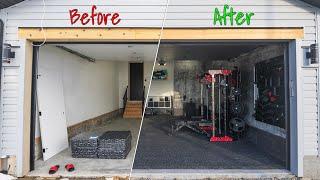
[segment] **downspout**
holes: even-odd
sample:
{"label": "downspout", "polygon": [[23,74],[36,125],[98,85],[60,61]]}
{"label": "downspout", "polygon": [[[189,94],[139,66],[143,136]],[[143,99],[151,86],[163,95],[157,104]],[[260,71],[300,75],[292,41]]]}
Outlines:
{"label": "downspout", "polygon": [[[319,29],[320,23],[320,9],[318,8],[317,7],[316,14],[316,45],[317,43],[319,48],[320,34],[320,27]],[[318,93],[318,97],[317,95],[318,101],[318,142],[317,140],[318,146],[318,158],[320,155],[320,142],[319,144],[320,140],[320,119],[319,115],[320,109],[320,93]],[[317,69],[318,73],[318,77],[317,80],[318,78],[317,90],[319,91],[320,89],[320,63],[318,63],[318,67]],[[319,58],[320,56],[320,50],[319,52]]]}
{"label": "downspout", "polygon": [[[1,100],[2,94],[1,96],[2,89],[1,84],[2,86],[2,66],[3,46],[4,30],[4,24],[2,20],[0,18],[0,103],[2,103]],[[0,149],[0,156],[2,156],[3,155]],[[1,117],[1,112],[0,114],[0,119]],[[1,118],[0,120],[0,125],[1,123]]]}
{"label": "downspout", "polygon": [[[4,28],[4,24],[2,20],[0,18],[0,61],[1,59],[0,66],[0,90],[1,88],[1,83],[2,81],[1,82],[2,72],[2,58],[3,48],[3,44]],[[0,92],[0,98],[1,96],[1,90]]]}

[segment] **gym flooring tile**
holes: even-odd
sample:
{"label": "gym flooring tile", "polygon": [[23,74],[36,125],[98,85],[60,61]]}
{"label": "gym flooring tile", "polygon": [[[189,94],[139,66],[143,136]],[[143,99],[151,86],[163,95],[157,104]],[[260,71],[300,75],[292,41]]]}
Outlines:
{"label": "gym flooring tile", "polygon": [[283,163],[262,152],[253,144],[245,140],[245,138],[237,141],[226,143],[211,143],[207,137],[196,133],[187,129],[183,129],[171,136],[169,135],[170,129],[170,124],[169,119],[173,117],[166,115],[156,115],[158,116],[145,117],[142,126],[137,151],[135,158],[133,169],[285,169]]}
{"label": "gym flooring tile", "polygon": [[[71,147],[68,148],[56,155],[46,161],[40,160],[35,161],[35,170],[31,171],[26,177],[56,178],[62,177],[69,178],[79,178],[77,179],[85,178],[89,179],[92,177],[96,178],[105,177],[126,177],[130,174],[133,161],[136,144],[141,122],[140,120],[132,119],[124,119],[121,117],[116,117],[116,118],[108,120],[108,122],[105,126],[99,127],[95,127],[97,128],[93,131],[101,134],[106,131],[126,131],[130,130],[132,134],[131,149],[126,159],[101,159],[79,158],[73,158],[71,155]],[[59,170],[55,174],[51,175],[48,174],[50,167],[56,165],[60,165]],[[67,163],[72,163],[75,167],[75,171],[69,173],[64,167]]]}

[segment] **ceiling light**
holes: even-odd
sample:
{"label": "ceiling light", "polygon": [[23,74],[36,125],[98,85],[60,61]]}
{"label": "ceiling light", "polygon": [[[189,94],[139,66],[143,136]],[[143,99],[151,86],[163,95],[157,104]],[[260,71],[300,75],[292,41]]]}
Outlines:
{"label": "ceiling light", "polygon": [[160,60],[158,60],[158,65],[161,66],[166,66],[167,62],[163,59],[165,58],[160,58]]}

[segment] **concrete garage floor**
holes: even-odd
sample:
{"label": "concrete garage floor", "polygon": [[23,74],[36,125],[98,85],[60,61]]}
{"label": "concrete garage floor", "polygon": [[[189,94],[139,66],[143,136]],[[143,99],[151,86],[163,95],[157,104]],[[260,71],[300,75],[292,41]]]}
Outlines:
{"label": "concrete garage floor", "polygon": [[[136,119],[124,119],[120,117],[109,120],[107,125],[102,127],[97,127],[96,132],[102,133],[106,131],[116,130],[130,130],[132,134],[132,146],[131,150],[126,159],[97,159],[75,158],[71,158],[71,149],[69,148],[58,154],[46,161],[39,160],[35,162],[35,170],[28,174],[29,177],[70,177],[74,178],[77,177],[81,178],[108,177],[124,177],[129,176],[134,156],[134,153],[141,121]],[[48,175],[49,168],[54,165],[60,165],[59,171],[53,175]],[[67,172],[64,167],[66,163],[71,163],[75,165],[75,171],[71,172]]]}
{"label": "concrete garage floor", "polygon": [[170,116],[160,115],[144,119],[141,132],[133,169],[181,169],[201,169],[214,170],[233,169],[242,170],[285,169],[282,163],[260,151],[252,144],[244,139],[230,143],[210,143],[207,137],[195,133],[187,129],[184,130],[177,133],[173,136],[168,136],[170,127],[169,124],[169,120]]}

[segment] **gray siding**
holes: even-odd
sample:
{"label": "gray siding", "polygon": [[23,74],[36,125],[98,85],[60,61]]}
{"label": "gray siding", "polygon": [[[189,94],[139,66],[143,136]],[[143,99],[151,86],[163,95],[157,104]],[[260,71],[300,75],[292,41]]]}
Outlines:
{"label": "gray siding", "polygon": [[[79,24],[72,26],[69,19],[69,9],[77,8],[81,12],[89,12],[93,4],[98,6],[97,11],[106,12],[119,12],[123,21],[116,27],[161,27],[167,0],[137,0],[133,1],[127,0],[116,0],[107,2],[98,0],[93,0],[88,3],[87,1],[75,0],[66,1],[64,0],[52,0],[46,2],[46,12],[44,26],[49,27],[77,27]],[[316,38],[315,10],[311,6],[296,0],[259,0],[255,1],[247,0],[240,0],[227,3],[234,7],[236,11],[253,11],[257,14],[253,18],[252,23],[250,27],[305,27],[305,39],[306,44],[314,42]],[[227,2],[224,0],[200,0],[196,1],[188,0],[171,0],[169,5],[167,19],[165,27],[213,27],[212,22],[212,12],[215,7],[222,7]],[[42,0],[31,0],[19,4],[13,7],[7,9],[7,35],[8,41],[14,41],[18,38],[16,32],[18,27],[39,27],[42,16]],[[90,27],[91,25],[85,26]]]}
{"label": "gray siding", "polygon": [[307,155],[318,155],[318,100],[318,69],[312,68],[306,68],[302,70],[303,77],[302,79],[303,85],[302,83],[303,101],[303,111],[304,127],[303,131],[304,137],[304,154]]}
{"label": "gray siding", "polygon": [[1,116],[2,118],[0,122],[0,152],[5,155],[15,155],[16,151],[17,143],[17,134],[18,106],[19,98],[18,100],[19,94],[19,77],[18,67],[3,67],[2,74],[1,95],[2,93],[1,102]]}
{"label": "gray siding", "polygon": [[[123,21],[116,27],[161,27],[163,15],[166,5],[166,0],[117,0],[109,1],[93,0],[89,1],[75,0],[47,0],[46,12],[44,23],[44,27],[76,27],[79,25],[70,26],[68,10],[74,8],[78,8],[80,12],[90,11],[93,4],[98,6],[97,11],[106,12],[119,12]],[[239,0],[235,1],[228,1],[228,4],[234,7],[236,11],[253,11],[256,13],[250,27],[303,27],[305,31],[305,37],[302,42],[302,46],[307,46],[316,41],[317,30],[316,13],[316,9],[308,5],[297,0]],[[171,0],[168,11],[167,19],[165,27],[194,28],[212,28],[212,10],[217,6],[222,7],[227,2],[224,0]],[[19,40],[17,35],[18,27],[40,27],[42,12],[42,0],[29,0],[3,10],[3,12],[0,16],[4,19],[6,28],[5,41],[14,45],[20,45],[24,42]],[[315,154],[318,150],[318,142],[314,139],[316,135],[315,122],[318,118],[318,112],[316,106],[312,105],[310,109],[308,105],[302,110],[308,113],[308,117],[312,115],[312,119],[304,119],[305,123],[305,154]],[[12,92],[19,88],[19,94],[23,94],[23,90],[22,86],[24,81],[23,73],[24,61],[23,55],[24,51],[24,46],[19,49],[16,49],[17,57],[11,64],[4,64],[4,68],[15,68],[19,73],[15,75],[18,81],[14,81],[16,87],[7,86]],[[12,112],[17,112],[22,111],[23,100],[21,96],[10,101],[10,105],[7,106],[4,100],[1,106],[6,108]],[[1,143],[1,149],[11,148],[13,153],[15,146],[5,143],[13,137],[17,137],[17,131],[21,130],[12,128],[10,136],[3,136]],[[1,120],[2,126],[6,121],[13,126],[22,123],[22,117],[18,116],[11,116],[6,120],[4,115]],[[317,74],[313,77],[305,77],[304,83],[310,83],[306,87],[311,88],[317,85]],[[304,89],[304,95],[306,103],[310,100],[307,97],[310,90]],[[5,76],[3,81],[8,81],[13,76]],[[318,104],[318,99],[313,99],[311,103]],[[308,73],[314,74],[314,70],[306,69]],[[9,95],[4,94],[2,99],[10,98]],[[14,73],[8,69],[4,69],[5,72]],[[302,84],[297,86],[302,87]],[[3,127],[1,132],[4,132]]]}

